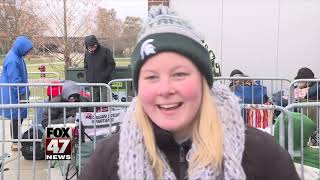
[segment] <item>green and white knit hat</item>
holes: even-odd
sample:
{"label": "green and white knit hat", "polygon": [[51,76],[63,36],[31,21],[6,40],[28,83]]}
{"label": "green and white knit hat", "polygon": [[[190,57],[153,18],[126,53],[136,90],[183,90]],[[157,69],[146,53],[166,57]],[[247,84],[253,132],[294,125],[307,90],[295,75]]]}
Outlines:
{"label": "green and white knit hat", "polygon": [[149,12],[149,20],[143,27],[132,55],[133,82],[136,92],[138,89],[138,80],[141,67],[149,58],[159,53],[169,51],[178,53],[186,57],[192,61],[206,79],[210,88],[212,87],[213,81],[213,75],[211,63],[210,63],[208,50],[204,46],[202,42],[203,40],[198,33],[194,31],[189,22],[177,16],[165,6],[152,6]]}

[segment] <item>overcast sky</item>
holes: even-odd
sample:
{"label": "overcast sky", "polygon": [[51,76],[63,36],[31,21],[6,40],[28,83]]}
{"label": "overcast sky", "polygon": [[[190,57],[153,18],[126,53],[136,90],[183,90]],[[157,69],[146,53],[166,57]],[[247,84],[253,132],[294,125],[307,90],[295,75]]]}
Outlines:
{"label": "overcast sky", "polygon": [[148,1],[146,0],[102,0],[101,4],[100,6],[110,9],[114,8],[117,12],[117,14],[119,18],[123,19],[127,16],[138,16],[144,19],[146,16],[147,18]]}

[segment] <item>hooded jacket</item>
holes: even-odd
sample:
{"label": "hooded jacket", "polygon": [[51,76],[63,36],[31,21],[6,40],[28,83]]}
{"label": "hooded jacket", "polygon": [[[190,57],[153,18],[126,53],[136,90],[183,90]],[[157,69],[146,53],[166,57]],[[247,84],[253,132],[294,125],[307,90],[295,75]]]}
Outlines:
{"label": "hooded jacket", "polygon": [[[214,85],[212,92],[214,96],[224,129],[224,162],[222,176],[208,179],[226,179],[269,180],[281,180],[286,179],[295,180],[299,179],[292,160],[288,152],[275,142],[273,138],[268,134],[253,128],[245,128],[240,113],[240,109],[238,99],[226,88]],[[131,113],[134,112],[134,102],[128,109],[124,116],[120,134],[115,135],[110,138],[105,140],[100,143],[87,164],[82,170],[80,175],[79,180],[93,180],[110,179],[114,180],[121,179],[153,179],[152,173],[148,172],[150,169],[150,165],[143,151],[143,138],[139,128],[133,128],[129,125],[134,123],[135,121]],[[173,179],[183,179],[187,173],[188,165],[188,160],[192,154],[193,145],[190,139],[180,144],[176,143],[171,133],[161,129],[155,125],[153,125],[157,146],[164,156],[174,175]],[[217,171],[210,171],[209,175],[204,173],[206,169],[196,176],[189,177],[189,179],[207,179]],[[145,169],[138,169],[143,166]],[[238,165],[241,167],[239,171]],[[128,135],[133,137],[128,138]]]}
{"label": "hooded jacket", "polygon": [[[73,117],[75,117],[77,112],[79,112],[79,108],[75,107],[74,108],[66,107],[66,113],[64,117],[64,108],[51,108],[51,124],[63,124],[64,122],[65,117],[66,119],[72,116]],[[43,115],[43,119],[41,123],[43,128],[45,128],[48,126],[49,122],[49,113],[48,108],[46,108]],[[69,102],[65,99],[64,99],[62,94],[59,95],[51,99],[50,103]],[[81,112],[91,112],[93,111],[92,108],[87,107],[83,107],[82,109],[81,107]],[[89,99],[81,95],[80,94],[80,98],[79,102],[90,102]]]}
{"label": "hooded jacket", "polygon": [[[70,96],[74,94],[79,94],[80,98],[76,101],[79,102],[89,102],[89,99],[81,95],[80,94],[81,89],[75,82],[71,81],[65,81],[63,86],[62,93],[59,95],[51,99],[50,103],[67,102],[68,102],[69,95]],[[77,112],[79,112],[79,108],[75,107],[73,108],[67,107],[66,109],[66,113],[64,116],[64,112],[63,108],[51,108],[51,112],[50,110],[51,116],[51,124],[63,124],[65,118],[74,117],[75,117]],[[42,122],[41,123],[43,127],[44,128],[48,126],[49,120],[49,113],[48,108],[46,108],[44,113]],[[84,107],[82,109],[81,107],[81,112],[92,112],[94,108]]]}
{"label": "hooded jacket", "polygon": [[97,45],[97,48],[95,52],[91,53],[90,54],[87,50],[85,53],[84,62],[84,67],[86,75],[86,81],[90,83],[108,83],[111,79],[111,74],[112,72],[115,68],[115,62],[111,51],[107,48],[99,44],[98,40],[97,39],[94,35],[90,35],[85,37],[85,42],[86,50],[89,46],[96,45]]}
{"label": "hooded jacket", "polygon": [[[0,83],[28,83],[28,78],[26,66],[23,56],[27,54],[33,47],[32,43],[27,37],[23,36],[19,36],[15,41],[11,49],[6,56],[3,63],[3,68]],[[6,87],[2,86],[4,87],[0,87],[0,104],[18,104],[21,99],[27,99],[29,95],[29,91],[27,87]],[[18,120],[18,109],[4,109],[4,116],[9,119]],[[20,118],[27,118],[27,109],[23,107],[20,111]],[[0,115],[2,114],[2,110],[0,108]]]}

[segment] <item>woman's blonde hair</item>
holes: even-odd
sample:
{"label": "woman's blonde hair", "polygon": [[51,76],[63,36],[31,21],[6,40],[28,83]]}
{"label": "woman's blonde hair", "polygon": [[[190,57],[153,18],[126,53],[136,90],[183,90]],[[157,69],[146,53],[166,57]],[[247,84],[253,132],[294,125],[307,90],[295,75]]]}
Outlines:
{"label": "woman's blonde hair", "polygon": [[[217,112],[216,107],[212,99],[210,90],[208,86],[205,78],[203,78],[202,83],[202,102],[199,108],[198,114],[194,123],[192,135],[192,140],[197,149],[195,153],[193,154],[189,164],[189,169],[193,169],[208,166],[219,168],[221,167],[223,159],[223,140],[224,138],[222,125]],[[157,178],[161,178],[163,175],[165,167],[164,163],[157,151],[157,146],[155,140],[154,133],[151,122],[143,109],[141,102],[138,100],[136,106],[135,116],[138,126],[142,131],[144,139],[144,143],[146,147],[153,170]]]}

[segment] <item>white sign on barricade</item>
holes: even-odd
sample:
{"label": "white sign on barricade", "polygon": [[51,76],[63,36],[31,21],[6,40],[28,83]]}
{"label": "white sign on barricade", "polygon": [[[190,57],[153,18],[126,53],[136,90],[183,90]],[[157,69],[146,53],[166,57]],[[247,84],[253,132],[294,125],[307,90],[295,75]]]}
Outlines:
{"label": "white sign on barricade", "polygon": [[[84,131],[88,136],[93,138],[95,134],[98,137],[103,136],[107,136],[116,131],[118,127],[115,125],[119,123],[121,119],[119,119],[120,114],[124,112],[124,109],[120,108],[116,108],[118,109],[113,109],[112,111],[94,112],[85,112],[77,113],[76,116],[76,124],[78,125],[80,118],[84,129]],[[95,131],[95,127],[96,125],[96,129]]]}

